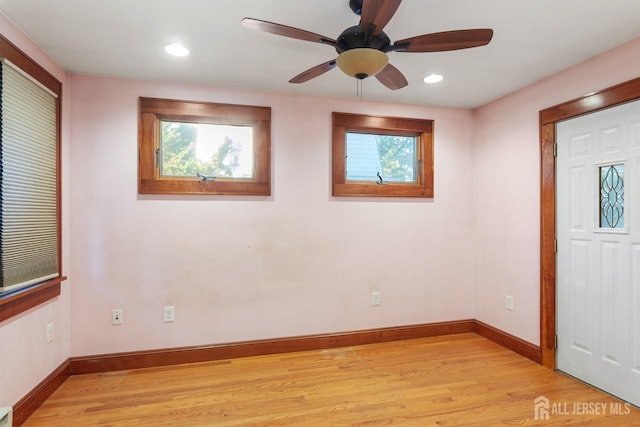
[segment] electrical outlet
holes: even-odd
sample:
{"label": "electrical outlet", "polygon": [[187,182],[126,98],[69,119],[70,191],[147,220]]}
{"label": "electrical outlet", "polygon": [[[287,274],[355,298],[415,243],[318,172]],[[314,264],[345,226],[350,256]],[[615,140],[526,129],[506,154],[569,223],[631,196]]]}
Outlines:
{"label": "electrical outlet", "polygon": [[381,296],[380,298],[380,293],[379,291],[375,291],[371,293],[371,305],[374,306],[379,306],[380,304]]}
{"label": "electrical outlet", "polygon": [[506,303],[505,305],[507,310],[513,311],[514,306],[514,302],[513,297],[514,296],[508,295],[506,297]]}
{"label": "electrical outlet", "polygon": [[54,323],[52,322],[46,325],[46,342],[49,343],[53,341],[54,339]]}
{"label": "electrical outlet", "polygon": [[119,325],[123,323],[123,313],[122,309],[116,309],[112,310],[112,324],[115,325]]}
{"label": "electrical outlet", "polygon": [[164,322],[174,322],[175,320],[175,306],[164,306]]}

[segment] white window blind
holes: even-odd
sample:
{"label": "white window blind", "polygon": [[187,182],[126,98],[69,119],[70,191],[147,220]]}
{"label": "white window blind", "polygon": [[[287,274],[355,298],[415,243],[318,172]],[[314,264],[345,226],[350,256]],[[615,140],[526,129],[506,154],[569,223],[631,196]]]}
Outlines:
{"label": "white window blind", "polygon": [[0,220],[0,249],[1,275],[0,292],[44,281],[58,276],[57,179],[56,98],[52,93],[4,59],[0,64],[0,106],[1,110],[0,143],[0,177],[1,181]]}

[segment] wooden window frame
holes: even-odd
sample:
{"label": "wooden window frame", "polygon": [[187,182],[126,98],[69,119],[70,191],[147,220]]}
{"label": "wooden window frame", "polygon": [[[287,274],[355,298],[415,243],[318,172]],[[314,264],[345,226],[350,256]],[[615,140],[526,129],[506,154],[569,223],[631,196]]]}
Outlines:
{"label": "wooden window frame", "polygon": [[[379,116],[333,112],[332,164],[333,168],[332,189],[332,196],[375,197],[411,197],[434,198],[434,163],[433,120]],[[417,160],[419,167],[416,183],[389,182],[382,186],[372,181],[360,182],[346,180],[346,136],[347,132],[416,136],[418,141],[417,148]]]}
{"label": "wooden window frame", "polygon": [[[139,121],[138,190],[139,194],[186,194],[271,196],[271,107],[264,107],[152,98],[139,97]],[[156,164],[156,151],[159,147],[160,125],[161,120],[196,123],[251,126],[253,130],[253,142],[255,161],[253,179],[219,178],[212,180],[184,177],[161,177],[159,168]]]}
{"label": "wooden window frame", "polygon": [[19,315],[39,305],[58,297],[61,292],[61,282],[67,279],[62,274],[61,221],[61,162],[60,158],[61,130],[61,117],[62,83],[31,58],[2,35],[0,35],[0,56],[7,59],[40,83],[57,95],[56,102],[56,137],[57,153],[56,157],[57,181],[56,191],[57,197],[58,269],[59,277],[18,289],[0,292],[0,322]]}

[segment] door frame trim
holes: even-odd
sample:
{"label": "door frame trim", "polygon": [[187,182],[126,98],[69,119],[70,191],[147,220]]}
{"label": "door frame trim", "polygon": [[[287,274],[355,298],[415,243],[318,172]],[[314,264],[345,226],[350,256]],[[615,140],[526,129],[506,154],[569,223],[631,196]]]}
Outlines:
{"label": "door frame trim", "polygon": [[631,101],[640,99],[640,77],[586,96],[565,102],[543,110],[539,111],[540,141],[540,277],[540,345],[542,356],[542,365],[551,369],[556,369],[556,253],[555,247],[556,231],[556,166],[554,148],[556,141],[556,123],[562,121]]}

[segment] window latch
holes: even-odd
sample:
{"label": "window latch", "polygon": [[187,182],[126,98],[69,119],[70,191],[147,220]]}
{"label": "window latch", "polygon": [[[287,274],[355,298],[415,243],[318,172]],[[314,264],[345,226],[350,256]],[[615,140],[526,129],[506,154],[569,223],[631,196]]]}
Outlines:
{"label": "window latch", "polygon": [[214,176],[208,176],[203,174],[197,173],[197,177],[200,178],[201,178],[202,181],[213,181],[217,178]]}
{"label": "window latch", "polygon": [[378,181],[376,181],[376,184],[379,185],[387,185],[388,182],[383,180],[383,179],[379,172],[377,172]]}

